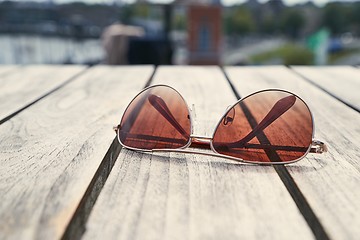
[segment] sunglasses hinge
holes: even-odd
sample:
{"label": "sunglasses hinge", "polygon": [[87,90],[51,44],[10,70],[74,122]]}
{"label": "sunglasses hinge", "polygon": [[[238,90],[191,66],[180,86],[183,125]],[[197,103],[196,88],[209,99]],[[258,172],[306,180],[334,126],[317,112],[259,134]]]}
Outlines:
{"label": "sunglasses hinge", "polygon": [[113,130],[116,132],[120,129],[120,125],[116,125],[118,126],[113,126]]}
{"label": "sunglasses hinge", "polygon": [[323,142],[318,140],[314,140],[312,141],[311,152],[316,153],[323,153],[328,151],[326,144]]}

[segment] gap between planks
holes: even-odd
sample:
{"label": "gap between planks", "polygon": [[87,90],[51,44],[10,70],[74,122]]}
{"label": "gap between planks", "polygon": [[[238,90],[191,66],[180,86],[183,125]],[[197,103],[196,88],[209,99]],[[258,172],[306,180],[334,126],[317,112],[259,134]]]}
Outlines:
{"label": "gap between planks", "polygon": [[288,171],[305,196],[308,202],[331,238],[336,239],[356,239],[360,232],[358,226],[360,215],[356,214],[360,208],[359,200],[360,192],[358,186],[360,180],[359,176],[360,166],[357,160],[360,156],[358,142],[360,130],[358,123],[360,117],[357,112],[349,108],[322,90],[308,83],[288,69],[279,65],[259,68],[254,67],[242,68],[229,67],[225,69],[240,93],[245,95],[263,88],[284,88],[300,95],[309,104],[315,119],[315,136],[328,143],[329,151],[326,155],[316,155],[310,154],[300,162],[286,167]]}
{"label": "gap between planks", "polygon": [[[70,239],[80,239],[84,233],[86,229],[85,227],[90,214],[95,203],[101,191],[104,186],[111,171],[119,155],[122,148],[117,139],[116,136],[106,153],[99,166],[84,195],[81,200],[79,205],[66,228],[64,233],[61,239],[65,240]],[[157,70],[157,66],[154,66],[154,70],[148,80],[144,86],[144,88],[149,87]]]}
{"label": "gap between planks", "polygon": [[[127,68],[115,68],[104,66],[100,66],[93,69],[37,104],[29,110],[23,112],[4,124],[0,126],[2,148],[0,152],[0,159],[4,160],[1,173],[0,189],[3,194],[0,223],[0,238],[17,239],[33,237],[37,239],[60,238],[72,218],[101,163],[113,140],[113,133],[110,129],[115,120],[116,109],[123,105],[121,99],[132,94],[127,91],[132,89],[136,91],[141,89],[153,71],[152,67],[139,67],[122,71]],[[118,83],[127,86],[122,94]],[[103,81],[96,81],[103,76]],[[119,75],[122,75],[119,83]],[[74,124],[66,124],[70,121]],[[119,87],[114,89],[114,85]]]}
{"label": "gap between planks", "polygon": [[[317,79],[312,80],[310,79],[304,70],[308,69],[317,71],[317,67],[303,67],[287,66],[292,72],[293,73],[314,86],[320,89],[339,101],[344,104],[348,107],[356,111],[356,112],[360,112],[360,109],[357,101],[350,101],[346,96],[342,96],[337,94],[338,86],[331,85],[327,86],[329,82],[325,82],[319,83],[315,80]],[[349,94],[350,90],[354,92],[350,92],[357,97],[359,93],[353,91],[358,88],[352,84],[348,82],[347,88],[345,89],[341,89],[342,91],[340,92]],[[338,66],[336,67],[320,67],[320,69],[324,69],[329,68],[333,69],[340,68],[344,68],[344,66]],[[352,67],[346,66],[347,70],[351,68],[355,70],[359,70],[355,67]],[[326,78],[326,75],[322,76]],[[360,73],[359,71],[359,75],[360,77]],[[351,82],[354,83],[356,82]]]}
{"label": "gap between planks", "polygon": [[[85,239],[96,239],[100,237],[113,238],[121,236],[125,239],[132,238],[148,238],[158,239],[162,236],[170,236],[174,240],[176,232],[179,239],[188,237],[198,239],[222,237],[256,236],[263,240],[264,235],[281,237],[293,235],[286,235],[286,230],[296,232],[295,237],[309,239],[313,239],[313,234],[278,175],[272,168],[243,165],[238,168],[225,162],[222,158],[219,163],[212,159],[207,159],[197,155],[174,156],[170,154],[160,159],[157,155],[151,157],[129,151],[121,151],[122,162],[118,160],[93,210],[86,227]],[[155,80],[159,83],[169,83],[178,90],[190,88],[190,92],[181,92],[187,101],[191,98],[196,104],[197,108],[190,107],[197,116],[201,116],[194,124],[194,132],[201,134],[210,134],[214,126],[212,121],[218,114],[219,107],[224,111],[226,102],[233,103],[235,98],[231,89],[222,93],[220,89],[230,87],[219,69],[209,69],[201,71],[187,71],[178,69],[171,71],[164,69]],[[221,95],[224,102],[202,105],[205,96],[212,97],[214,93]],[[269,196],[265,197],[254,189],[258,186],[269,188],[269,182],[274,183],[274,188]],[[270,231],[269,227],[275,222],[292,223],[283,231],[282,224],[277,224]],[[282,204],[276,205],[278,201],[277,196],[283,196]],[[191,78],[198,78],[198,84],[192,84]],[[216,86],[215,82],[223,79],[223,85]],[[170,157],[173,161],[162,163]],[[221,205],[213,206],[218,200]],[[255,224],[248,225],[253,219]],[[224,228],[232,230],[223,232]],[[142,157],[147,161],[140,161]],[[267,217],[273,220],[268,222]],[[240,201],[242,206],[238,209]],[[263,174],[251,174],[254,172]],[[216,190],[216,186],[221,187]]]}
{"label": "gap between planks", "polygon": [[[279,165],[275,165],[273,166],[279,177],[283,183],[290,194],[307,223],[311,229],[317,240],[318,239],[330,239],[324,228],[320,222],[318,218],[311,208],[305,197],[286,168],[285,166]],[[230,85],[232,90],[237,98],[238,99],[242,98],[235,87],[232,83],[229,77],[224,68],[221,68],[224,75]]]}
{"label": "gap between planks", "polygon": [[[121,148],[115,139],[104,158],[93,180],[72,220],[69,225],[67,230],[63,237],[65,240],[71,236],[73,237],[74,231],[81,229],[80,237],[84,230],[84,226],[98,195],[100,192],[102,187],[105,183],[107,177],[119,154]],[[329,239],[323,227],[314,213],[306,199],[296,184],[286,168],[283,166],[276,166],[275,169],[284,184],[304,217],[311,228],[317,239]],[[238,99],[240,97],[236,90],[232,85],[230,80],[224,71],[224,73],[235,95]],[[105,174],[105,179],[100,179],[104,181],[101,186],[98,186],[99,179]],[[146,86],[150,85],[152,78],[155,73],[155,69],[154,71]],[[90,198],[92,202],[88,202]],[[108,164],[103,162],[110,162]],[[93,198],[95,193],[95,199]]]}
{"label": "gap between planks", "polygon": [[[85,68],[72,76],[67,80],[66,80],[48,91],[44,93],[30,102],[28,103],[6,116],[1,119],[0,120],[0,125],[11,119],[18,114],[35,104],[46,97],[53,93],[62,88],[71,82],[75,79],[79,77],[83,74],[88,70],[88,67],[85,67]],[[8,72],[11,73],[12,71]],[[17,69],[20,70],[22,69]]]}

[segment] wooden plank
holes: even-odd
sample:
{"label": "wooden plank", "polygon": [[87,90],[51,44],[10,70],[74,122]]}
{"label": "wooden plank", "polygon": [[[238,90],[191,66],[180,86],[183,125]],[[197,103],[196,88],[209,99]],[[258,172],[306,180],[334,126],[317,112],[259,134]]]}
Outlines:
{"label": "wooden plank", "polygon": [[238,68],[228,67],[226,71],[238,92],[243,96],[265,88],[280,88],[289,90],[301,96],[309,105],[314,115],[316,131],[315,137],[328,143],[329,152],[324,155],[309,154],[306,158],[293,165],[287,167],[288,170],[327,232],[334,239],[357,239],[360,233],[360,200],[360,165],[359,158],[360,149],[359,145],[360,135],[360,117],[359,113],[346,106],[328,94],[304,80],[285,67],[254,67]]}
{"label": "wooden plank", "polygon": [[326,67],[292,67],[293,70],[305,78],[323,89],[346,103],[358,111],[360,111],[360,96],[358,92],[360,88],[360,72],[358,69],[351,66],[331,66]]}
{"label": "wooden plank", "polygon": [[[118,121],[121,113],[131,97],[143,87],[151,75],[154,68],[148,66],[140,67],[114,67],[98,66],[89,70],[79,78],[73,81],[36,104],[0,126],[0,157],[1,161],[0,176],[0,194],[1,198],[0,213],[0,239],[57,239],[61,237],[83,198],[100,165],[114,137],[112,124]],[[107,161],[113,161],[111,154]],[[99,187],[96,183],[94,188]]]}
{"label": "wooden plank", "polygon": [[[3,75],[7,74],[13,71],[14,71],[19,68],[19,66],[13,65],[0,65],[0,78]],[[1,83],[1,79],[0,81]]]}
{"label": "wooden plank", "polygon": [[60,86],[86,68],[83,66],[46,66],[40,65],[38,66],[30,66],[21,68],[16,73],[7,75],[1,78],[0,99],[0,120],[28,105]]}
{"label": "wooden plank", "polygon": [[[281,181],[272,167],[255,166],[240,164],[220,158],[191,154],[164,153],[160,154],[146,154],[122,149],[118,159],[91,213],[83,239],[245,239],[313,239],[313,235]],[[228,106],[237,100],[219,68],[213,67],[160,67],[155,74],[153,84],[162,83],[173,86],[184,96],[192,110],[192,115],[195,119],[194,134],[211,136],[215,126]]]}

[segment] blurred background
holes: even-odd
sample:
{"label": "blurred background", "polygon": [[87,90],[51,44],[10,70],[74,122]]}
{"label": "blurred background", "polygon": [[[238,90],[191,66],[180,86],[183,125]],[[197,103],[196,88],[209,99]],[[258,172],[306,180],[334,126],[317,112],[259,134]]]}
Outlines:
{"label": "blurred background", "polygon": [[0,1],[0,64],[84,64],[91,65],[100,63],[109,64],[184,64],[203,65],[207,64],[230,65],[274,65],[278,64],[295,65],[360,65],[360,1],[298,0],[177,0],[172,1],[118,0],[84,0],[80,2],[73,2],[66,0],[40,0],[38,1]]}

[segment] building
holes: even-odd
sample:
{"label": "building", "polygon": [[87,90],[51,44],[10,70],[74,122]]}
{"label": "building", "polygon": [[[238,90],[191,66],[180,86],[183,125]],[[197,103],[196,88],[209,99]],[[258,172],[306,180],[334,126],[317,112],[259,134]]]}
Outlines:
{"label": "building", "polygon": [[219,0],[208,1],[204,0],[194,3],[196,1],[188,1],[188,40],[189,60],[189,64],[200,65],[216,65],[220,64],[221,56],[221,45],[222,27],[221,14],[222,8]]}

